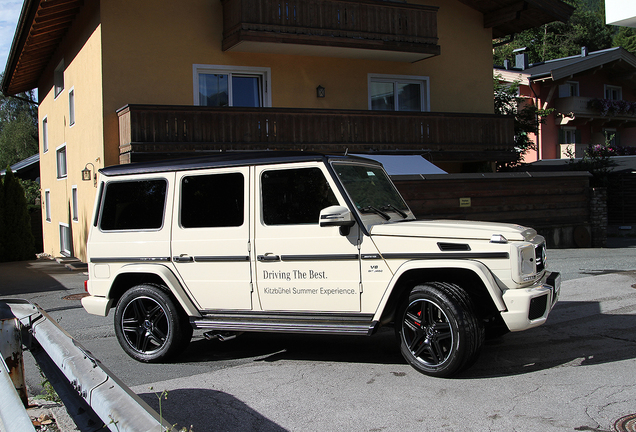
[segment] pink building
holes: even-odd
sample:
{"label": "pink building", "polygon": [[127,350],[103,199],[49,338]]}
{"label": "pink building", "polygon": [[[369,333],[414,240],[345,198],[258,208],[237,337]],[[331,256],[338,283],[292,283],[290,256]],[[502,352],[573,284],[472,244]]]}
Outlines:
{"label": "pink building", "polygon": [[494,75],[500,75],[504,82],[520,82],[519,94],[531,103],[543,109],[552,107],[555,111],[544,118],[537,135],[533,137],[538,150],[526,152],[524,162],[548,159],[568,158],[570,153],[580,158],[588,145],[603,144],[607,139],[622,147],[636,147],[636,56],[619,47],[589,53],[584,47],[579,55],[534,64],[528,64],[527,55],[522,51],[516,55],[515,66],[494,69]]}

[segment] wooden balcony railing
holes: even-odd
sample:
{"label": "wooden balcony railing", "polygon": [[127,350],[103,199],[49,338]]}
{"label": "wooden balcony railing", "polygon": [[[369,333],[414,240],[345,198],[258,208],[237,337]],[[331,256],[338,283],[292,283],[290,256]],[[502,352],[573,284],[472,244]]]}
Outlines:
{"label": "wooden balcony railing", "polygon": [[[437,7],[384,1],[364,0],[223,0],[223,50],[295,53],[293,46],[303,45],[302,53],[311,55],[316,53],[307,52],[308,46],[322,47],[321,55],[343,56],[336,48],[353,48],[364,50],[404,53],[404,62],[440,54],[437,35]],[[350,52],[351,57],[358,55]],[[324,47],[335,48],[330,50]]]}
{"label": "wooden balcony railing", "polygon": [[225,108],[186,106],[127,105],[118,111],[120,138],[120,162],[124,163],[148,158],[175,157],[190,152],[229,150],[300,150],[342,153],[347,149],[350,153],[389,152],[423,153],[428,152],[462,152],[469,159],[468,152],[511,151],[514,146],[514,127],[512,117],[483,114],[412,112],[396,112],[278,108]]}

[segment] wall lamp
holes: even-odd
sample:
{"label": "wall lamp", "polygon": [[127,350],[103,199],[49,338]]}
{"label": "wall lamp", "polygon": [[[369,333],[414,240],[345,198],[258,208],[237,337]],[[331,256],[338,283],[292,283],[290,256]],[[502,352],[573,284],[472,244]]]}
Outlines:
{"label": "wall lamp", "polygon": [[316,89],[317,97],[320,98],[324,98],[325,96],[325,89],[323,86],[319,85]]}
{"label": "wall lamp", "polygon": [[91,165],[93,169],[93,174],[92,178],[95,188],[97,185],[97,176],[95,170],[95,168],[93,164],[89,162],[85,166],[85,168],[81,171],[82,175],[82,180],[85,181],[90,181],[91,179],[91,169],[88,168],[88,165]]}

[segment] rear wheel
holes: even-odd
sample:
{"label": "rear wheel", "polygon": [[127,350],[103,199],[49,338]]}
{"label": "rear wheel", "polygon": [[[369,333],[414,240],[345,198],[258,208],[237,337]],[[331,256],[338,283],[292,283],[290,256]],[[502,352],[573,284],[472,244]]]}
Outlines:
{"label": "rear wheel", "polygon": [[439,377],[447,377],[457,373],[475,361],[483,345],[484,335],[483,325],[477,316],[471,299],[466,292],[457,285],[437,282],[415,286],[399,310],[396,320],[396,330],[402,354],[409,364],[419,371],[427,375]]}
{"label": "rear wheel", "polygon": [[169,359],[186,348],[192,336],[193,330],[185,314],[165,291],[153,285],[138,285],[127,291],[118,302],[115,313],[115,333],[120,344],[127,354],[138,361],[147,362],[157,362]]}

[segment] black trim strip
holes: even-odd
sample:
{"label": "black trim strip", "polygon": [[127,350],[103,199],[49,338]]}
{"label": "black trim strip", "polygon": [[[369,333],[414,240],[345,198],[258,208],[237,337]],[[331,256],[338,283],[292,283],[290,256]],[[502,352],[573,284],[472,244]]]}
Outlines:
{"label": "black trim strip", "polygon": [[195,262],[203,262],[201,263],[210,262],[240,262],[249,261],[249,256],[195,256],[194,259]]}
{"label": "black trim strip", "polygon": [[458,243],[442,242],[438,242],[437,244],[440,250],[446,252],[455,251],[453,252],[466,251],[471,251],[471,249],[469,245],[468,244]]}
{"label": "black trim strip", "polygon": [[108,257],[106,258],[91,258],[90,261],[92,263],[115,263],[138,262],[170,262],[172,258],[168,257]]}
{"label": "black trim strip", "polygon": [[382,259],[382,256],[378,254],[364,254],[360,257],[364,260],[378,259]]}
{"label": "black trim strip", "polygon": [[281,261],[328,261],[351,260],[359,260],[359,254],[333,254],[331,255],[281,255]]}
{"label": "black trim strip", "polygon": [[393,253],[383,254],[384,259],[509,259],[509,252],[467,252],[463,253],[459,252],[457,253]]}

